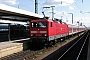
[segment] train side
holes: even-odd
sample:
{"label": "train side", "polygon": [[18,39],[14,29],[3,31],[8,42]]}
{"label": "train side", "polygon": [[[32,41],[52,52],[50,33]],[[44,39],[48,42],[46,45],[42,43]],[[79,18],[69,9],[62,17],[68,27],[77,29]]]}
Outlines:
{"label": "train side", "polygon": [[48,33],[48,39],[49,41],[57,39],[68,35],[68,28],[67,24],[63,24],[56,22],[51,21],[53,20],[50,21],[49,19],[48,23],[49,21],[48,26],[48,31],[47,29]]}
{"label": "train side", "polygon": [[48,20],[44,19],[43,20],[39,19],[41,20],[31,20],[30,23],[30,42],[33,43],[42,43],[46,45],[47,46],[52,42],[54,44],[55,44],[55,40],[61,38],[63,38],[69,35],[75,34],[84,30],[84,28],[73,25],[67,24],[65,23],[55,22],[51,20],[47,19]]}
{"label": "train side", "polygon": [[70,35],[76,34],[81,32],[85,30],[85,27],[81,26],[79,26],[68,24],[69,34]]}

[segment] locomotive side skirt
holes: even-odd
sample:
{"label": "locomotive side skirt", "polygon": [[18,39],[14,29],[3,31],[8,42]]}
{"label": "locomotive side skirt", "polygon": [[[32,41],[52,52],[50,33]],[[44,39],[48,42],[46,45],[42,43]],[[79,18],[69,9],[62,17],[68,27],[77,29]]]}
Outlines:
{"label": "locomotive side skirt", "polygon": [[60,38],[67,36],[69,35],[67,34],[59,34],[61,35],[49,36],[49,41]]}

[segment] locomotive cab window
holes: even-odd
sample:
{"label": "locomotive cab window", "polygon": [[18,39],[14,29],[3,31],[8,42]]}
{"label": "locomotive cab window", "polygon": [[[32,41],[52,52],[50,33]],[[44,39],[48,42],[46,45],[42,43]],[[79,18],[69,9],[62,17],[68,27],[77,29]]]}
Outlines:
{"label": "locomotive cab window", "polygon": [[32,28],[46,28],[47,24],[46,22],[32,22],[31,24]]}

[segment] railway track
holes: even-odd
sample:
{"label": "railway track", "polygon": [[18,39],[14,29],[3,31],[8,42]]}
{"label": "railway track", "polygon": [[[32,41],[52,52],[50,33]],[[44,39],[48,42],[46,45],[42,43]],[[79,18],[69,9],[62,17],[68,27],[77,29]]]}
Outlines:
{"label": "railway track", "polygon": [[[90,32],[85,33],[81,38],[81,36],[78,38],[73,41],[75,42],[72,42],[67,45],[63,47],[62,46],[62,50],[61,48],[56,51],[50,55],[42,59],[43,60],[87,60],[87,52],[88,48],[89,36]],[[70,45],[71,45],[71,46],[70,47]],[[67,47],[68,47],[68,48],[67,49]]]}
{"label": "railway track", "polygon": [[[87,60],[86,56],[87,56],[87,51],[86,50],[88,50],[88,49],[85,49],[87,46],[88,45],[88,37],[89,37],[89,33],[87,34],[87,33],[83,36],[77,41],[63,55],[58,58],[58,60],[70,60],[71,58],[72,60],[79,60],[80,59],[80,60]],[[86,52],[82,52],[82,51],[86,51]],[[85,55],[84,57],[83,55]],[[84,54],[85,53],[85,54]],[[83,56],[83,57],[82,56]]]}

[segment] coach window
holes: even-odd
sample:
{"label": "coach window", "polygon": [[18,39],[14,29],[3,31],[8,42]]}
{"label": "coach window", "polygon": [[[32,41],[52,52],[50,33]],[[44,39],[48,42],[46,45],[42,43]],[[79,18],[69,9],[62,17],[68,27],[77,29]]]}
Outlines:
{"label": "coach window", "polygon": [[50,27],[52,27],[52,21],[50,24]]}

